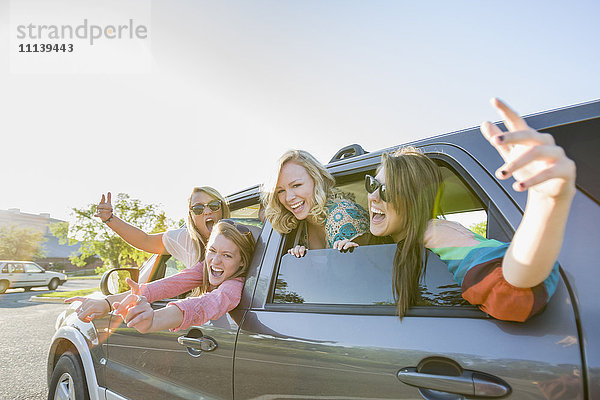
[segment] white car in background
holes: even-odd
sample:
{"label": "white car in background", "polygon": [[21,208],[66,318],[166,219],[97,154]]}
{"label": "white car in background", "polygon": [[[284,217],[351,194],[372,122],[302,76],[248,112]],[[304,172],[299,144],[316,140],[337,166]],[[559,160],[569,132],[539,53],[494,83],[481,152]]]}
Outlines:
{"label": "white car in background", "polygon": [[54,290],[60,285],[67,281],[67,276],[61,273],[45,270],[36,263],[29,261],[0,260],[0,294],[5,292],[8,288],[24,288],[28,290],[33,287],[47,286],[49,290]]}

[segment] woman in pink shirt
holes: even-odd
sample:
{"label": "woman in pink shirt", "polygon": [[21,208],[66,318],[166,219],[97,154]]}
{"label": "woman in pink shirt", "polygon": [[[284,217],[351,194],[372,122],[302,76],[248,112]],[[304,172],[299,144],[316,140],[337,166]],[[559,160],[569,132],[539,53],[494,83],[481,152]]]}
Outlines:
{"label": "woman in pink shirt", "polygon": [[[133,327],[143,333],[169,329],[176,330],[185,329],[193,325],[201,325],[210,320],[217,319],[237,306],[240,300],[244,282],[244,276],[253,254],[255,242],[253,235],[246,226],[238,224],[230,219],[220,220],[214,227],[207,243],[205,260],[172,276],[153,282],[139,285],[133,281],[128,280],[132,292],[106,296],[103,300],[80,297],[75,297],[65,300],[66,302],[81,301],[82,303],[76,310],[80,319],[86,321],[103,316],[114,310],[122,317],[129,327]],[[192,297],[170,303],[164,308],[157,310],[151,308],[150,303],[158,300],[175,296],[188,291],[199,286],[203,295],[196,297]]]}

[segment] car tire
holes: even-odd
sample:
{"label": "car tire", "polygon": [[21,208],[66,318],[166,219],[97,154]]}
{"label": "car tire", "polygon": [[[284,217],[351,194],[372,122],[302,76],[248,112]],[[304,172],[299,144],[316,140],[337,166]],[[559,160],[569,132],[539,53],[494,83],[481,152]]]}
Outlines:
{"label": "car tire", "polygon": [[9,284],[8,281],[4,280],[0,280],[0,294],[6,293],[4,292],[9,288]]}
{"label": "car tire", "polygon": [[51,378],[49,387],[48,400],[72,399],[77,400],[90,400],[85,383],[86,382],[81,363],[78,356],[70,352],[65,352],[60,358],[56,365]]}
{"label": "car tire", "polygon": [[53,278],[49,283],[48,285],[48,289],[51,290],[56,290],[56,289],[59,285],[59,280],[57,278]]}

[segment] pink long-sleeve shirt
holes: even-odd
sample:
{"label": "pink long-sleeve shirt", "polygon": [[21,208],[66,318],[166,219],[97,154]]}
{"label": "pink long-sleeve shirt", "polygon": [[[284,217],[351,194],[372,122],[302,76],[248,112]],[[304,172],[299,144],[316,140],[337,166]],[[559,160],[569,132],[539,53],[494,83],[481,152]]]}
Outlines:
{"label": "pink long-sleeve shirt", "polygon": [[[167,304],[177,306],[183,313],[183,320],[180,326],[171,330],[175,331],[188,328],[193,325],[201,325],[211,320],[217,319],[233,309],[239,304],[244,283],[244,278],[234,278],[225,281],[215,289],[198,297],[192,297]],[[151,303],[155,301],[175,296],[198,287],[203,281],[203,275],[204,261],[185,269],[174,275],[149,283],[140,285],[141,294]]]}

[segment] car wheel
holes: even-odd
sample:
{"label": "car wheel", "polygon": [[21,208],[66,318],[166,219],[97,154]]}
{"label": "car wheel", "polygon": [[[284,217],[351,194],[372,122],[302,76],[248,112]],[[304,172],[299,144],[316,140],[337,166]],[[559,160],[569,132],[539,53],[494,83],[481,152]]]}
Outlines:
{"label": "car wheel", "polygon": [[59,280],[57,278],[53,278],[49,283],[48,285],[48,289],[51,290],[55,290],[59,285]]}
{"label": "car wheel", "polygon": [[74,354],[70,352],[66,352],[59,359],[53,372],[49,387],[48,400],[88,400],[89,398],[85,384],[85,379],[82,366],[78,357]]}
{"label": "car wheel", "polygon": [[8,281],[3,280],[1,281],[0,282],[0,294],[4,293],[8,288],[9,286]]}

